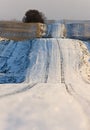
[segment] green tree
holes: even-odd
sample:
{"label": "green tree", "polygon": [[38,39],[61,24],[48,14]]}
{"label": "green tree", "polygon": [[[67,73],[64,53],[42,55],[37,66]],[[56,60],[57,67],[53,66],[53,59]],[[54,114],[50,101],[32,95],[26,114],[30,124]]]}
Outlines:
{"label": "green tree", "polygon": [[41,23],[45,23],[46,18],[44,14],[43,13],[38,11],[39,10],[28,10],[25,14],[25,15],[22,20],[23,22],[28,23],[37,23],[37,22]]}

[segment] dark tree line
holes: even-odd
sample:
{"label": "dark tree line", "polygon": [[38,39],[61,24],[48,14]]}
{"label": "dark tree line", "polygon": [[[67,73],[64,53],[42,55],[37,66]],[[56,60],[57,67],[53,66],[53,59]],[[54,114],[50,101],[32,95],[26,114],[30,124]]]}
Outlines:
{"label": "dark tree line", "polygon": [[46,17],[45,19],[45,15],[41,12],[40,12],[37,10],[28,10],[25,14],[25,15],[22,20],[23,22],[28,23],[37,23],[37,22],[41,23],[45,23]]}

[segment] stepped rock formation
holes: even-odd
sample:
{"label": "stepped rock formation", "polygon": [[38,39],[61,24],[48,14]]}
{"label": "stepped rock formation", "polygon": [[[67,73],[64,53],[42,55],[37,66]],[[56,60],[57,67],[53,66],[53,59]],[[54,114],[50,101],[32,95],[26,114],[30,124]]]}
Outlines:
{"label": "stepped rock formation", "polygon": [[35,130],[90,130],[90,45],[89,41],[83,41],[71,39],[53,38],[35,38],[37,39],[16,42],[12,40],[4,40],[0,41],[0,114],[0,130],[28,130],[26,129]]}

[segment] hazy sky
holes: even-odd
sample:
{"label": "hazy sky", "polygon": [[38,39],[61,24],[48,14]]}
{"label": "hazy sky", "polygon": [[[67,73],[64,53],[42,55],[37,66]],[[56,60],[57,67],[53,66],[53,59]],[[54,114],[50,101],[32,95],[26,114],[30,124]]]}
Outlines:
{"label": "hazy sky", "polygon": [[77,19],[90,20],[90,0],[50,0],[52,1],[48,0],[0,0],[0,20],[11,20],[13,19],[22,20],[22,18],[27,10],[32,9],[37,9],[45,14],[45,16],[49,19],[58,19],[56,20],[65,19]]}

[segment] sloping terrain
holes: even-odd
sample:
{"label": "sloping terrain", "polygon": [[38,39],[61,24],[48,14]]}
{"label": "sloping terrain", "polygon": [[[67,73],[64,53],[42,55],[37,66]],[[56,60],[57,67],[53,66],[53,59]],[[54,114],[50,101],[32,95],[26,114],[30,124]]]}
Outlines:
{"label": "sloping terrain", "polygon": [[90,42],[84,42],[77,40],[68,39],[54,38],[40,38],[42,39],[37,39],[24,41],[20,42],[8,41],[1,41],[0,44],[0,130],[26,130],[28,129],[35,130],[90,130],[90,71]]}

